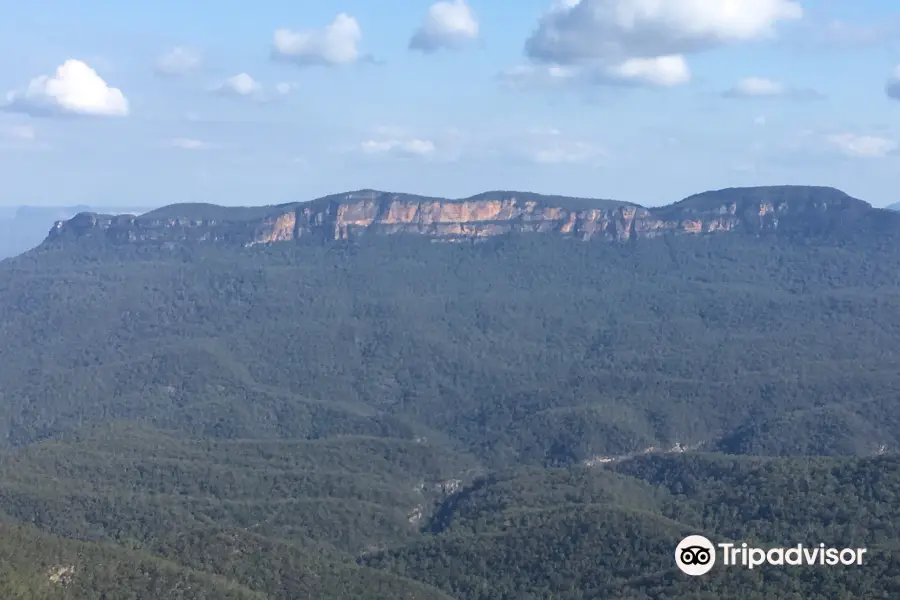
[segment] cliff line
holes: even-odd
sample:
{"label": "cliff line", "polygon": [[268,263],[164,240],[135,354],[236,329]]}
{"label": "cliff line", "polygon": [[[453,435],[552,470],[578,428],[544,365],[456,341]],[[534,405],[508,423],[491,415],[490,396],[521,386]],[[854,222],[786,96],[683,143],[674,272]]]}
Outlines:
{"label": "cliff line", "polygon": [[100,236],[113,243],[226,242],[248,246],[286,242],[310,236],[333,240],[351,240],[364,235],[416,234],[440,241],[476,240],[511,233],[544,233],[575,237],[581,240],[630,241],[670,234],[696,235],[737,231],[752,233],[834,225],[881,211],[834,188],[783,186],[778,187],[738,188],[702,193],[670,205],[650,208],[623,202],[508,192],[489,192],[465,199],[453,200],[367,190],[335,195],[308,202],[258,207],[228,207],[198,204],[171,205],[140,216],[117,216],[83,213],[54,225],[45,243]]}

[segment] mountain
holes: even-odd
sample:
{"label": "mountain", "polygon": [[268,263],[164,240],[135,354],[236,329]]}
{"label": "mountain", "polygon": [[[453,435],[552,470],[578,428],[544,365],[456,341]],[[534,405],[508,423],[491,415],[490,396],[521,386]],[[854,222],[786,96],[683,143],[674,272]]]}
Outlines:
{"label": "mountain", "polygon": [[623,202],[570,198],[514,192],[488,192],[464,199],[452,200],[366,190],[335,195],[304,203],[246,208],[231,208],[199,204],[171,205],[137,217],[82,213],[70,220],[57,222],[47,238],[48,243],[83,237],[98,237],[114,243],[146,243],[177,244],[185,242],[219,241],[248,246],[307,238],[349,240],[368,234],[417,234],[444,241],[487,238],[512,233],[551,232],[584,240],[599,239],[623,241],[657,237],[667,233],[690,234],[736,231],[755,233],[782,231],[805,234],[816,228],[830,232],[849,218],[857,229],[870,229],[886,217],[869,205],[833,188],[787,187],[728,189],[696,195],[670,206],[647,208]]}
{"label": "mountain", "polygon": [[[97,210],[84,205],[68,207],[47,207],[25,206],[13,208],[0,209],[0,260],[20,254],[40,244],[46,236],[47,231],[55,221],[62,219],[69,219],[77,214]],[[103,210],[113,214],[139,214],[147,209],[104,208]]]}
{"label": "mountain", "polygon": [[887,210],[893,210],[895,211],[900,210],[900,203],[895,203],[886,207]]}
{"label": "mountain", "polygon": [[[419,599],[423,600],[885,598],[900,595],[896,546],[900,516],[900,375],[896,368],[900,343],[900,216],[828,188],[778,187],[710,191],[664,207],[500,192],[454,201],[364,191],[279,207],[169,206],[134,218],[83,213],[56,225],[41,246],[0,264],[0,524],[8,532],[0,546],[0,598],[174,597]],[[675,569],[672,550],[685,535],[701,533],[714,540],[772,546],[815,545],[868,548],[867,562],[861,567],[722,568],[693,579]],[[20,545],[28,551],[17,563],[9,558]]]}

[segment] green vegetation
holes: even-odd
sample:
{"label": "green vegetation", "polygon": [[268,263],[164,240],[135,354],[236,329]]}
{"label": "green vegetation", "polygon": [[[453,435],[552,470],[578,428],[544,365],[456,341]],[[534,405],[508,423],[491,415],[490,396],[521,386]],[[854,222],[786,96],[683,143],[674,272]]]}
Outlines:
{"label": "green vegetation", "polygon": [[[433,483],[449,469],[464,470],[468,464],[465,457],[436,456],[433,450],[418,443],[369,438],[343,438],[318,442],[195,440],[137,426],[116,424],[36,445],[7,455],[0,466],[0,515],[7,520],[27,524],[58,536],[92,542],[107,542],[202,573],[218,575],[266,598],[443,598],[438,592],[398,577],[353,565],[352,557],[390,544],[401,544],[417,538],[417,527],[409,521],[409,512],[436,499]],[[84,544],[75,553],[93,552],[96,545]],[[85,554],[78,564],[93,560]]]}
{"label": "green vegetation", "polygon": [[[534,470],[486,478],[442,505],[431,524],[432,534],[415,544],[367,557],[364,564],[423,579],[463,599],[606,598],[893,598],[900,589],[900,563],[891,552],[897,548],[899,515],[900,461],[896,456],[861,459],[754,459],[708,455],[638,457],[604,469]],[[865,564],[860,567],[762,569],[752,572],[720,567],[696,581],[673,571],[673,550],[682,537],[699,532],[716,541],[744,541],[761,546],[817,545],[869,548]]]}
{"label": "green vegetation", "polygon": [[[900,412],[896,400],[900,384],[900,245],[892,244],[895,223],[853,201],[822,193],[814,196],[832,207],[803,233],[795,220],[783,235],[676,237],[625,244],[587,244],[550,236],[509,236],[475,244],[438,244],[402,237],[329,245],[313,240],[255,248],[189,242],[177,247],[104,245],[95,239],[40,248],[0,266],[0,597],[22,599],[166,598],[536,600],[723,598],[895,598],[900,596],[900,569],[892,553],[900,536]],[[693,580],[674,569],[673,547],[688,532],[764,545],[818,544],[869,547],[867,563],[859,568],[720,570]]]}
{"label": "green vegetation", "polygon": [[[84,424],[126,419],[218,438],[312,439],[350,434],[427,440],[473,453],[492,466],[519,464],[557,465],[676,443],[764,454],[874,452],[881,446],[898,447],[896,413],[890,400],[900,382],[895,366],[900,329],[894,325],[900,291],[900,253],[870,246],[808,245],[736,235],[651,241],[633,245],[586,244],[547,237],[509,238],[472,246],[430,244],[423,240],[379,239],[350,246],[291,245],[242,250],[203,246],[176,251],[96,248],[45,250],[5,263],[0,288],[0,336],[12,351],[0,365],[4,398],[0,436],[13,446],[57,435]],[[806,421],[819,424],[793,439],[778,434]],[[833,449],[827,439],[846,439]]]}
{"label": "green vegetation", "polygon": [[64,600],[90,598],[113,598],[127,600],[170,598],[177,600],[265,600],[266,596],[259,594],[220,577],[194,571],[146,554],[107,545],[82,543],[55,538],[26,527],[0,524],[0,589],[6,600]]}

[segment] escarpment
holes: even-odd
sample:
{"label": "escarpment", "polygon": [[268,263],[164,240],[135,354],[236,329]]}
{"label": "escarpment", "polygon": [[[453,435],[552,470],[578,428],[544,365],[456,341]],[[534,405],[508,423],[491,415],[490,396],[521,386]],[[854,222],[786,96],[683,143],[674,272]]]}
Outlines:
{"label": "escarpment", "polygon": [[585,241],[627,242],[669,234],[698,235],[739,231],[758,234],[809,225],[820,227],[880,211],[833,188],[779,187],[727,189],[696,195],[674,204],[651,208],[623,202],[560,197],[511,192],[488,192],[462,201],[365,190],[335,195],[304,203],[238,208],[209,205],[171,205],[140,216],[113,216],[85,213],[55,224],[46,242],[100,236],[113,243],[227,242],[247,246],[288,242],[313,235],[332,240],[351,240],[362,236],[407,234],[423,236],[439,241],[474,240],[513,233],[539,233],[569,236]]}

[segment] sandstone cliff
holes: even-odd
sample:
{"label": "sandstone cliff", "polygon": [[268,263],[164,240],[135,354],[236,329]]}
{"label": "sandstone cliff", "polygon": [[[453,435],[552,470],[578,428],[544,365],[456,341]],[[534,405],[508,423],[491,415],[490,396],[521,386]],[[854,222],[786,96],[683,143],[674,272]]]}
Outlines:
{"label": "sandstone cliff", "polygon": [[651,208],[620,202],[543,196],[511,192],[491,192],[458,201],[367,190],[336,195],[305,203],[260,207],[231,208],[209,205],[173,205],[139,216],[116,216],[82,213],[69,220],[56,222],[46,243],[82,237],[100,237],[115,243],[228,242],[247,246],[286,242],[310,235],[333,240],[349,240],[364,235],[416,234],[444,242],[484,238],[511,233],[552,233],[584,240],[629,241],[669,234],[697,235],[738,230],[753,233],[812,226],[818,227],[877,211],[869,205],[831,188],[786,186],[762,188],[742,188],[703,193],[668,206]]}

